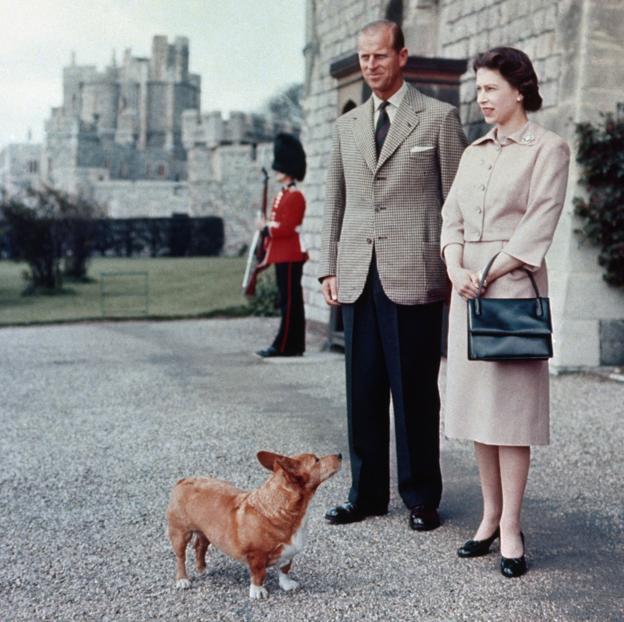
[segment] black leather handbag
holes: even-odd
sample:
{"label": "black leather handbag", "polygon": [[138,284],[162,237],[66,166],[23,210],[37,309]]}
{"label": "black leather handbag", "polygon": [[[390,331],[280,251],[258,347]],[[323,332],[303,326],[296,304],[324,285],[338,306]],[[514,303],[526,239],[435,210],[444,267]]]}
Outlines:
{"label": "black leather handbag", "polygon": [[488,263],[482,274],[477,298],[468,300],[468,360],[494,361],[545,360],[553,356],[552,337],[552,326],[549,299],[541,296],[534,278],[530,271],[524,269],[530,279],[536,295],[535,298],[518,298],[514,299],[486,298],[481,297],[484,282],[497,254]]}

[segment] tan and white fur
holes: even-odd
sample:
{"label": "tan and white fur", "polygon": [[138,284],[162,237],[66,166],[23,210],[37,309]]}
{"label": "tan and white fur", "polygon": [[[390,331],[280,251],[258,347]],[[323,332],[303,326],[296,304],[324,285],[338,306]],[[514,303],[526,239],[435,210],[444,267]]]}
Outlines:
{"label": "tan and white fur", "polygon": [[191,477],[179,480],[173,488],[167,512],[169,538],[177,558],[176,588],[187,588],[191,586],[186,571],[186,549],[193,536],[197,571],[203,572],[206,566],[205,557],[209,543],[231,557],[248,564],[251,579],[249,595],[253,599],[268,598],[268,592],[263,585],[268,567],[278,567],[280,588],[287,591],[297,588],[299,584],[288,576],[293,558],[303,547],[306,535],[307,511],[311,500],[319,485],[337,472],[341,465],[342,455],[330,455],[319,458],[311,453],[288,457],[261,450],[257,455],[259,462],[273,473],[257,490],[243,491],[229,483],[209,477]]}

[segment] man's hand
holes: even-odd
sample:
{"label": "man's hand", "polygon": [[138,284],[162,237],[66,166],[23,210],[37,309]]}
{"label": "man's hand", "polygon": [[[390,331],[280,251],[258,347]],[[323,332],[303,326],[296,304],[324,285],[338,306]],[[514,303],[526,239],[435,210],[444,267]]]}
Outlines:
{"label": "man's hand", "polygon": [[338,298],[337,293],[337,281],[335,276],[328,276],[323,279],[321,287],[324,298],[326,303],[331,306],[339,306]]}
{"label": "man's hand", "polygon": [[[448,275],[454,288],[464,300],[473,299],[477,297],[479,286],[479,279],[477,274],[463,268],[456,268],[452,270],[449,270]],[[486,286],[486,283],[484,283],[483,290]]]}

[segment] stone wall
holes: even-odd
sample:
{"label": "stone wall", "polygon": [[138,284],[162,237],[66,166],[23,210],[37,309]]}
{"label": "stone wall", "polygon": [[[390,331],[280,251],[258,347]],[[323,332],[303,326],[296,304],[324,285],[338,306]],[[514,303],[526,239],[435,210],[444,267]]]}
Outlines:
{"label": "stone wall", "polygon": [[175,213],[191,214],[188,183],[182,182],[178,183],[169,181],[151,181],[141,180],[133,182],[125,181],[109,180],[107,181],[91,181],[90,185],[92,198],[100,205],[106,209],[106,215],[112,218],[139,217],[153,218],[158,217],[169,217]]}
{"label": "stone wall", "polygon": [[190,149],[188,162],[189,168],[190,212],[195,216],[217,215],[223,218],[225,231],[224,255],[237,255],[244,251],[251,241],[256,225],[257,216],[262,204],[263,184],[262,166],[269,172],[268,210],[278,189],[271,172],[272,153],[272,143],[261,143],[257,145],[221,145],[213,148],[197,145]]}
{"label": "stone wall", "polygon": [[5,146],[0,152],[0,192],[4,190],[10,195],[16,193],[25,188],[33,187],[37,184],[39,177],[42,148],[42,144],[28,143],[12,143]]}

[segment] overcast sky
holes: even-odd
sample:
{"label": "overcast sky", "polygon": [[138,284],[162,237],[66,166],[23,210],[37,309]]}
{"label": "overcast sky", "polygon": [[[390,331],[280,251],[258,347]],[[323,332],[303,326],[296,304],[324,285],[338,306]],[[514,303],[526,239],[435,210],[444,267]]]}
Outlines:
{"label": "overcast sky", "polygon": [[24,142],[31,127],[34,142],[43,139],[43,125],[51,107],[62,104],[62,68],[69,64],[72,49],[76,54],[77,64],[94,64],[101,70],[110,63],[114,49],[120,62],[125,48],[131,48],[134,56],[150,56],[152,36],[156,34],[166,34],[171,41],[177,35],[190,38],[190,71],[202,75],[202,110],[257,110],[276,91],[294,82],[302,82],[304,77],[303,49],[304,45],[304,0],[0,0],[0,147],[8,142]]}

